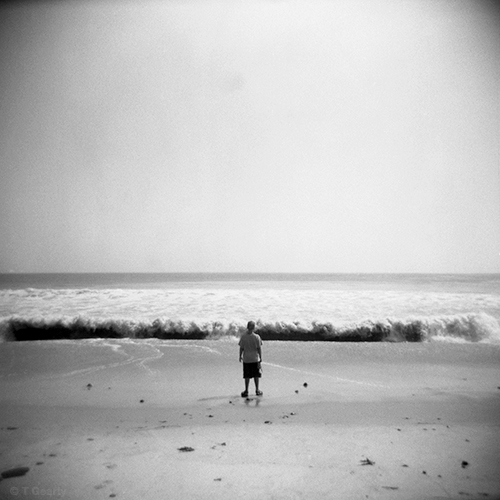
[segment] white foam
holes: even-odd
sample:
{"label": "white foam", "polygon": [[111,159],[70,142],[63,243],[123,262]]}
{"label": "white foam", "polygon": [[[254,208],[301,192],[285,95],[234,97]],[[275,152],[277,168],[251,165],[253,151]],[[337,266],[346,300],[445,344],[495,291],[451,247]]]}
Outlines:
{"label": "white foam", "polygon": [[[256,289],[226,288],[221,288],[135,289],[42,289],[0,290],[0,338],[6,338],[6,323],[11,317],[36,319],[41,322],[58,321],[68,324],[78,318],[84,324],[113,324],[128,337],[127,331],[134,332],[140,324],[154,326],[155,321],[183,331],[200,328],[214,337],[238,337],[249,319],[259,320],[259,324],[284,325],[288,328],[314,327],[315,324],[328,323],[340,328],[365,322],[408,321],[410,317],[426,324],[429,338],[462,337],[470,341],[499,341],[500,299],[497,293],[428,292],[401,290],[363,290],[316,288],[295,288],[291,285]],[[457,326],[453,331],[453,321]],[[393,333],[397,341],[397,331]]]}

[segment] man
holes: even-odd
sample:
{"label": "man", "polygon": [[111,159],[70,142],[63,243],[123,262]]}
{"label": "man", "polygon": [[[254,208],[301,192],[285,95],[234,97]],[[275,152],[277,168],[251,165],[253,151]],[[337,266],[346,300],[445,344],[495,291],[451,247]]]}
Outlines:
{"label": "man", "polygon": [[255,383],[256,395],[260,397],[263,393],[259,389],[259,379],[261,376],[262,348],[262,341],[259,335],[254,332],[255,328],[255,321],[249,321],[247,325],[247,332],[241,336],[239,343],[239,361],[243,363],[243,377],[245,381],[245,390],[241,394],[242,397],[247,397],[250,379],[253,378]]}

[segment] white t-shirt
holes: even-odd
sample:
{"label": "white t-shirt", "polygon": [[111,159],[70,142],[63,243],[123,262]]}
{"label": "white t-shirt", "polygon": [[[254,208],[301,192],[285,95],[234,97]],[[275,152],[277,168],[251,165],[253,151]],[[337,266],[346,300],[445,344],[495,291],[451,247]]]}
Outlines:
{"label": "white t-shirt", "polygon": [[259,357],[258,350],[262,344],[261,339],[259,335],[252,332],[253,333],[246,333],[242,335],[239,342],[239,346],[243,349],[243,363],[254,363],[260,361]]}

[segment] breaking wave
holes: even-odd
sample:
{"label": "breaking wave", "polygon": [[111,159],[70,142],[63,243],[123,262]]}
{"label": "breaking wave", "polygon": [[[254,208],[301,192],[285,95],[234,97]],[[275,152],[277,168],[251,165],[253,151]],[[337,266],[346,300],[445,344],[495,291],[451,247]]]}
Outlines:
{"label": "breaking wave", "polygon": [[[375,342],[424,342],[433,341],[500,343],[500,325],[495,318],[485,313],[435,317],[415,318],[403,320],[366,321],[358,323],[334,325],[328,322],[279,322],[257,321],[257,331],[263,340],[286,341]],[[98,338],[171,339],[214,339],[238,337],[245,331],[245,324],[238,321],[189,321],[165,319],[156,319],[152,321],[140,321],[121,318],[69,317],[35,318],[14,316],[0,319],[0,341],[21,341]]]}

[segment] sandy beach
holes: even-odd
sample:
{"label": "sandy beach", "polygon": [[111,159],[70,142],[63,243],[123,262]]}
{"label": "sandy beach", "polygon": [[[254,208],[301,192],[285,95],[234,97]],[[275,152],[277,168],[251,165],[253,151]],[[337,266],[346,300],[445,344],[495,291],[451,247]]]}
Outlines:
{"label": "sandy beach", "polygon": [[243,383],[236,339],[215,341],[136,341],[126,340],[7,342],[0,345],[0,470],[6,477],[13,468],[23,468],[0,481],[0,498],[135,499],[282,498],[383,499],[500,499],[500,346],[483,344],[387,343],[265,342],[261,398],[240,398]]}

